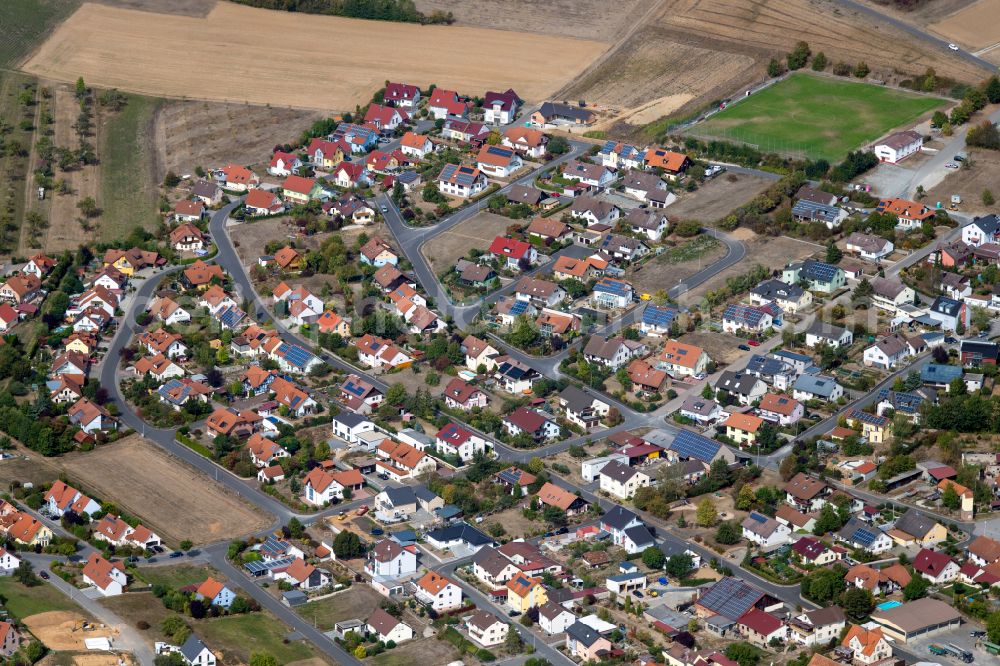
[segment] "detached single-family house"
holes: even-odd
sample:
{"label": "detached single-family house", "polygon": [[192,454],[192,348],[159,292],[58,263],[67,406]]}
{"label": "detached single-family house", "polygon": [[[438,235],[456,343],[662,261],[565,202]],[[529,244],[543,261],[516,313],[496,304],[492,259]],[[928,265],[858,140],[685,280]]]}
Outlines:
{"label": "detached single-family house", "polygon": [[913,154],[921,151],[923,143],[923,136],[919,133],[912,130],[907,130],[893,133],[875,143],[874,152],[881,162],[895,164]]}

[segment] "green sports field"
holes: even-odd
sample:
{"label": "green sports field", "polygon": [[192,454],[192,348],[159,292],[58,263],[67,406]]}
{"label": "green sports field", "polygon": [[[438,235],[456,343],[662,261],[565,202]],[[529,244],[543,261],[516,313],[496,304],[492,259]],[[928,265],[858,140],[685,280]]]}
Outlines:
{"label": "green sports field", "polygon": [[869,84],[797,73],[745,99],[740,100],[703,123],[694,126],[689,133],[702,138],[716,138],[756,145],[759,150],[838,161],[847,153],[946,104],[945,100]]}

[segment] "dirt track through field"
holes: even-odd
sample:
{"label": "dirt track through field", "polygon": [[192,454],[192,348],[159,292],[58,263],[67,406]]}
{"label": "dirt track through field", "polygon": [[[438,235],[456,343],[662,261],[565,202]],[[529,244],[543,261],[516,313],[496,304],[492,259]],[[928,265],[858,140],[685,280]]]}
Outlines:
{"label": "dirt track through field", "polygon": [[89,84],[166,97],[222,100],[311,109],[344,110],[366,101],[389,78],[425,87],[432,83],[471,94],[481,94],[488,89],[514,87],[525,100],[540,101],[571,79],[609,46],[603,42],[454,26],[427,26],[260,10],[222,2],[205,18],[157,14],[86,4],[60,26],[25,65],[26,71],[69,83],[81,75]]}

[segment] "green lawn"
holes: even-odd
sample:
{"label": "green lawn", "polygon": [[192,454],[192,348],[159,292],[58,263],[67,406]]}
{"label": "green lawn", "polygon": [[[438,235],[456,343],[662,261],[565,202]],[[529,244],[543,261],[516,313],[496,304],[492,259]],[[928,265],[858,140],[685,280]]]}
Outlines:
{"label": "green lawn", "polygon": [[49,584],[43,584],[32,587],[26,587],[9,577],[0,577],[0,596],[3,600],[3,606],[14,616],[21,619],[40,613],[50,611],[74,611],[87,615],[78,605]]}
{"label": "green lawn", "polygon": [[197,622],[195,629],[199,636],[209,645],[227,654],[226,662],[232,662],[234,657],[248,663],[251,652],[260,651],[267,652],[275,656],[280,664],[313,657],[315,652],[309,643],[302,641],[284,643],[283,639],[288,630],[282,623],[269,614],[261,613],[254,613],[249,615],[231,616]]}
{"label": "green lawn", "polygon": [[7,68],[16,65],[38,45],[58,23],[71,14],[80,4],[80,0],[1,0],[0,5],[0,26],[4,27],[0,33],[0,68]]}
{"label": "green lawn", "polygon": [[690,133],[699,137],[727,139],[755,145],[763,152],[794,153],[838,162],[847,153],[877,139],[893,128],[904,126],[928,112],[946,105],[944,100],[869,84],[798,73],[746,99],[740,100],[707,121],[695,126]]}
{"label": "green lawn", "polygon": [[219,580],[221,576],[213,569],[203,565],[182,564],[170,566],[159,566],[145,567],[140,570],[140,577],[152,585],[161,584],[174,589],[179,589],[186,586],[203,582],[207,577],[212,576]]}
{"label": "green lawn", "polygon": [[103,212],[99,220],[102,240],[109,241],[124,238],[137,226],[154,229],[159,220],[157,183],[153,182],[154,149],[153,118],[163,100],[136,95],[128,95],[128,103],[122,111],[112,116],[104,129],[102,145],[98,148],[98,156],[101,161],[102,194],[101,205]]}

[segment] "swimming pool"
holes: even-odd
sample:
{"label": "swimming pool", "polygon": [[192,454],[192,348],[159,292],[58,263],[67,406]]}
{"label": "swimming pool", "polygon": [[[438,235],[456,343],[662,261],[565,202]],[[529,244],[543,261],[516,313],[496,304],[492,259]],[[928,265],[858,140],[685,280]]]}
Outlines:
{"label": "swimming pool", "polygon": [[885,611],[902,605],[902,603],[898,601],[888,601],[883,603],[876,606],[877,610]]}

